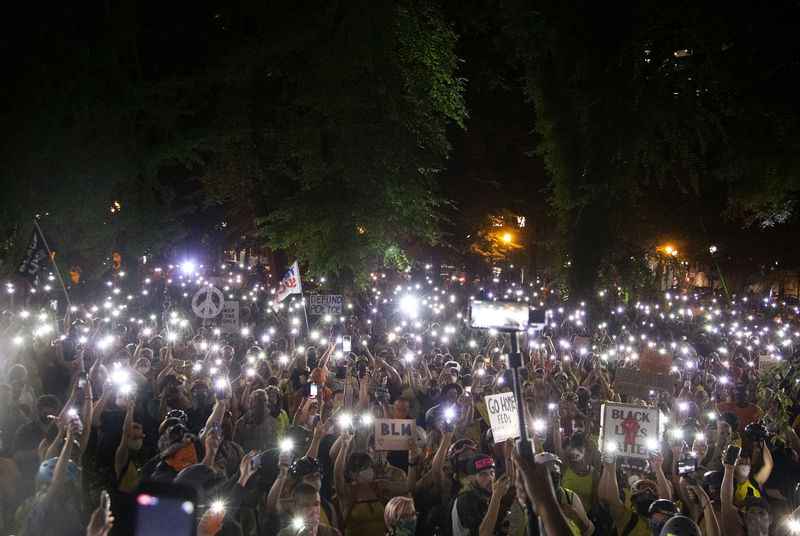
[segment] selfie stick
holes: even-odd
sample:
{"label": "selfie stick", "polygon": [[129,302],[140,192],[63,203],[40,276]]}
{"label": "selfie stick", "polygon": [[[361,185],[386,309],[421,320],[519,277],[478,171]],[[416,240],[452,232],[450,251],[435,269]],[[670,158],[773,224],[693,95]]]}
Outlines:
{"label": "selfie stick", "polygon": [[515,399],[517,403],[517,415],[520,434],[520,438],[518,442],[519,451],[521,456],[533,460],[533,451],[530,439],[528,438],[527,423],[525,416],[525,403],[522,395],[523,393],[520,378],[520,369],[522,366],[522,358],[519,348],[519,331],[510,331],[511,351],[508,356],[509,366],[512,373],[512,388]]}

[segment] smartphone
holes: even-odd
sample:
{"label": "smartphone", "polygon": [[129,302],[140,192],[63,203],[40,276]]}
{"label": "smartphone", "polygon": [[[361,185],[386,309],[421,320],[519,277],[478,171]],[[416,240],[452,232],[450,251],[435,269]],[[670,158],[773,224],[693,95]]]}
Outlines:
{"label": "smartphone", "polygon": [[697,458],[692,457],[688,457],[682,459],[678,461],[678,474],[682,476],[695,472],[697,469],[698,462]]}
{"label": "smartphone", "polygon": [[197,496],[195,490],[191,487],[170,483],[144,482],[135,496],[134,536],[196,536]]}
{"label": "smartphone", "polygon": [[311,383],[310,386],[309,393],[309,398],[314,399],[316,399],[318,394],[318,387],[316,383]]}
{"label": "smartphone", "polygon": [[109,515],[111,511],[111,502],[109,494],[106,490],[102,490],[100,497],[100,506],[105,514],[105,517]]}
{"label": "smartphone", "polygon": [[352,336],[346,335],[342,337],[342,349],[344,353],[347,353],[352,351],[351,337]]}
{"label": "smartphone", "polygon": [[473,386],[469,385],[465,387],[465,391],[467,394],[471,394],[472,392],[472,387]]}
{"label": "smartphone", "polygon": [[739,456],[741,452],[741,448],[734,445],[729,445],[725,453],[724,463],[730,465],[734,465]]}
{"label": "smartphone", "polygon": [[265,452],[261,452],[254,457],[251,462],[251,466],[254,472],[258,470],[262,467],[263,463],[263,458],[265,454]]}

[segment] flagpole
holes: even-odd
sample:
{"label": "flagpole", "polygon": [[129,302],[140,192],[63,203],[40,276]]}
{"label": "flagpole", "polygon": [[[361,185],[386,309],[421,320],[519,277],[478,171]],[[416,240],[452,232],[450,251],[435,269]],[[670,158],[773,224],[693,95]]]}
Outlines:
{"label": "flagpole", "polygon": [[48,253],[48,256],[55,269],[56,275],[60,284],[65,295],[66,300],[68,309],[71,308],[71,304],[67,290],[63,279],[57,264],[51,250],[50,249],[45,236],[40,226],[39,227],[38,219],[34,217],[34,224],[40,235],[42,239],[44,245]]}
{"label": "flagpole", "polygon": [[303,306],[305,321],[307,331],[307,335],[311,334],[310,333],[309,323],[307,314],[306,305],[306,301],[305,297],[301,293],[302,298],[302,302]]}

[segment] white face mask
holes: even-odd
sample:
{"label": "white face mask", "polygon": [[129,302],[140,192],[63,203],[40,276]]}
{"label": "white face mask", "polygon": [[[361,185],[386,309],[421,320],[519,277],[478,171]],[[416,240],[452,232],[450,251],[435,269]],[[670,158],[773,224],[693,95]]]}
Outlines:
{"label": "white face mask", "polygon": [[369,482],[373,481],[375,477],[374,471],[371,467],[363,470],[356,474],[356,481],[361,482]]}
{"label": "white face mask", "polygon": [[737,477],[741,480],[746,480],[749,475],[751,467],[750,465],[738,465],[735,469]]}

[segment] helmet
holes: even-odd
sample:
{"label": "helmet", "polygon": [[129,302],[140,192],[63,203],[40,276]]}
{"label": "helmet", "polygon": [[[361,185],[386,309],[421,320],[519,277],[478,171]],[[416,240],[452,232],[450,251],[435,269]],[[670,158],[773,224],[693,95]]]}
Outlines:
{"label": "helmet", "polygon": [[673,501],[666,499],[659,499],[651,503],[648,511],[648,515],[652,515],[656,513],[660,513],[670,515],[674,515],[678,513],[675,505]]}
{"label": "helmet", "polygon": [[448,459],[451,459],[459,456],[463,453],[468,450],[472,450],[474,453],[478,451],[478,447],[473,440],[469,439],[460,439],[455,442],[449,447],[447,455]]}
{"label": "helmet", "polygon": [[173,418],[178,420],[185,424],[188,420],[188,417],[184,410],[177,409],[173,409],[166,414],[165,419]]}
{"label": "helmet", "polygon": [[769,433],[766,427],[762,423],[758,422],[754,422],[747,425],[744,431],[744,435],[753,441],[759,442],[768,439]]}
{"label": "helmet", "polygon": [[552,453],[548,452],[540,452],[534,456],[535,463],[540,464],[549,464],[551,463],[560,465],[562,462],[560,458],[556,455]]}
{"label": "helmet", "polygon": [[667,520],[660,533],[660,536],[702,536],[702,533],[696,523],[689,518],[683,515],[676,515]]}
{"label": "helmet", "polygon": [[[58,458],[54,457],[41,462],[36,477],[36,484],[50,484],[53,479]],[[69,459],[66,470],[66,476],[68,481],[73,482],[78,482],[80,477],[80,470],[76,464],[71,460]]]}
{"label": "helmet", "polygon": [[302,477],[316,473],[320,473],[320,466],[318,461],[314,458],[306,456],[299,458],[292,463],[289,469],[290,474],[294,477]]}

